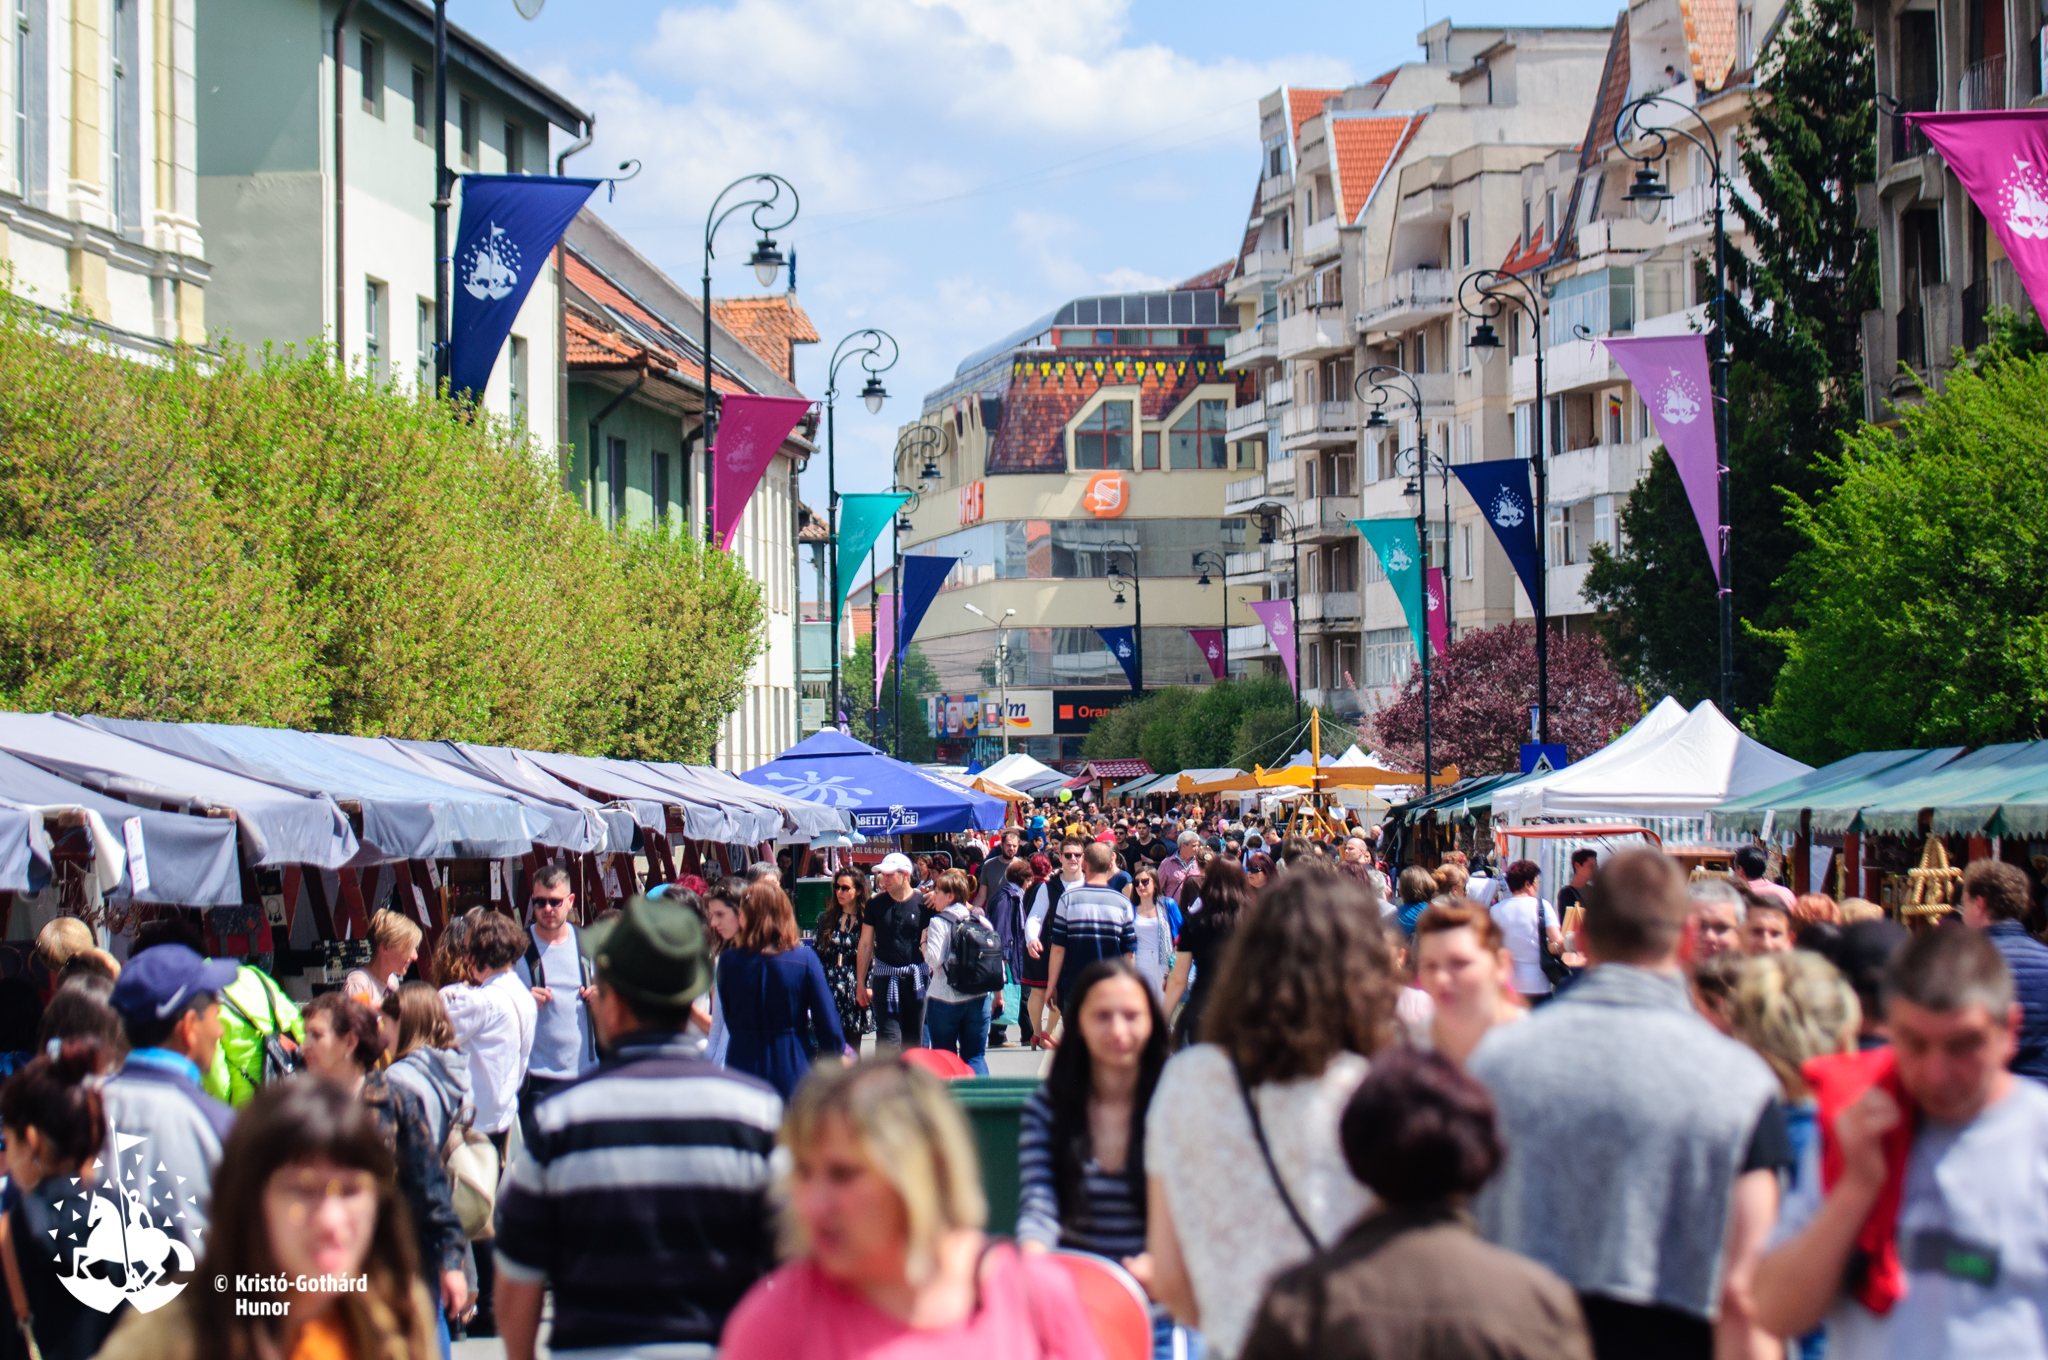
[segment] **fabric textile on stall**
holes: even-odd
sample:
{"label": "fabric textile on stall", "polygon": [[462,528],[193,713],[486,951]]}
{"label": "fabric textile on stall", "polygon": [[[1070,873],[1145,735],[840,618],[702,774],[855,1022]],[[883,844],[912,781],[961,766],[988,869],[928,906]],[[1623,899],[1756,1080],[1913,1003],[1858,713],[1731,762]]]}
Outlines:
{"label": "fabric textile on stall", "polygon": [[[101,819],[93,831],[96,844],[103,835],[112,843],[113,854],[102,857],[121,864],[108,895],[124,900],[190,906],[240,905],[243,901],[235,820],[159,811],[133,805],[63,779],[14,756],[0,753],[0,799],[10,814],[18,810],[78,808]],[[27,892],[27,885],[13,882],[12,815],[0,816],[0,888]],[[126,853],[124,822],[138,820],[147,888],[136,892],[134,867]],[[34,819],[37,830],[42,830],[40,813]]]}

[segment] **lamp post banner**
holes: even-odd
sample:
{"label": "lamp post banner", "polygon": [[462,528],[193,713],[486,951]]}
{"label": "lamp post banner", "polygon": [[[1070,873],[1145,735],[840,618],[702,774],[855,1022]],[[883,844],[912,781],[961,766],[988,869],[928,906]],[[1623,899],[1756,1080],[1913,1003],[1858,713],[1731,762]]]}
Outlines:
{"label": "lamp post banner", "polygon": [[1226,679],[1226,658],[1223,630],[1188,628],[1186,632],[1205,658],[1215,680],[1220,681]]}
{"label": "lamp post banner", "polygon": [[713,443],[715,531],[722,547],[729,552],[747,502],[751,499],[775,453],[811,406],[810,399],[761,396],[750,394],[729,394],[722,397]]}
{"label": "lamp post banner", "polygon": [[1481,508],[1494,535],[1506,553],[1533,606],[1538,596],[1539,565],[1537,531],[1529,461],[1519,457],[1456,465],[1451,468],[1473,500]]}
{"label": "lamp post banner", "polygon": [[2048,109],[2015,109],[2009,110],[1902,114],[1905,119],[1932,142],[1996,234],[2037,311],[2048,316]]}
{"label": "lamp post banner", "polygon": [[[836,560],[856,568],[862,558],[866,557],[882,531],[887,528],[900,507],[909,500],[909,495],[901,493],[853,493],[840,495]],[[838,589],[838,606],[834,615],[843,615],[846,598],[853,584],[851,569],[842,571]]]}
{"label": "lamp post banner", "polygon": [[886,669],[895,651],[897,634],[896,621],[898,596],[892,594],[878,596],[875,630],[875,654],[874,675],[875,703],[879,704]]}
{"label": "lamp post banner", "polygon": [[1244,603],[1259,618],[1282,661],[1294,693],[1299,695],[1294,636],[1295,621],[1293,601],[1288,599]]}
{"label": "lamp post banner", "polygon": [[1718,581],[1720,575],[1718,461],[1714,415],[1711,402],[1712,384],[1704,334],[1599,339],[1648,405],[1654,424],[1681,479]]}
{"label": "lamp post banner", "polygon": [[1110,628],[1096,628],[1098,633],[1127,676],[1133,694],[1141,691],[1141,678],[1138,672],[1135,648],[1135,629],[1129,626]]}
{"label": "lamp post banner", "polygon": [[601,180],[521,175],[461,175],[462,209],[453,258],[454,289],[450,320],[448,361],[451,393],[470,393],[480,400],[498,355],[536,278],[545,268],[563,232]]}
{"label": "lamp post banner", "polygon": [[1442,657],[1448,649],[1447,582],[1442,568],[1429,567],[1426,576],[1426,601],[1428,626],[1433,655]]}
{"label": "lamp post banner", "polygon": [[1415,519],[1406,517],[1352,520],[1352,524],[1365,538],[1380,561],[1386,576],[1403,608],[1419,656],[1428,636],[1424,584]]}
{"label": "lamp post banner", "polygon": [[948,557],[913,555],[902,558],[899,565],[901,600],[899,649],[907,649],[929,608],[947,577],[960,559],[956,556]]}

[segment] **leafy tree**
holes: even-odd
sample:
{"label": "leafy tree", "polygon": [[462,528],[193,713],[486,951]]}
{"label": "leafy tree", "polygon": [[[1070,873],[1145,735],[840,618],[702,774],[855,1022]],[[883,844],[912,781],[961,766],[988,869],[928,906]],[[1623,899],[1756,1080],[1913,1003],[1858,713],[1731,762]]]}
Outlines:
{"label": "leafy tree", "polygon": [[1292,722],[1292,695],[1283,676],[1257,675],[1239,679],[1230,679],[1195,691],[1195,698],[1180,726],[1174,755],[1178,769],[1216,768],[1240,765],[1239,755],[1249,748],[1237,739],[1246,714],[1261,709],[1284,708]]}
{"label": "leafy tree", "polygon": [[894,694],[900,666],[903,687],[901,759],[913,763],[928,763],[935,758],[936,739],[930,731],[924,702],[917,696],[944,691],[936,670],[915,643],[907,649],[907,659],[893,655],[883,671],[878,724],[874,707],[874,640],[872,634],[857,639],[854,653],[842,666],[843,705],[854,738],[896,755]]}
{"label": "leafy tree", "polygon": [[[1749,188],[1730,204],[1751,236],[1754,254],[1729,251],[1729,435],[1731,555],[1738,710],[1752,710],[1767,701],[1780,661],[1789,600],[1779,581],[1804,542],[1786,508],[1788,497],[1811,499],[1832,484],[1829,457],[1862,415],[1861,316],[1877,304],[1876,235],[1857,226],[1854,187],[1874,177],[1874,85],[1869,37],[1855,28],[1853,0],[1796,0],[1767,56],[1738,159]],[[1621,514],[1623,548],[1613,555],[1596,545],[1584,593],[1606,616],[1602,626],[1612,657],[1638,686],[1691,701],[1719,697],[1719,602],[1711,563],[1674,467],[1660,450]],[[1710,256],[1702,262],[1702,296],[1711,296]]]}
{"label": "leafy tree", "polygon": [[1868,426],[1850,438],[1832,470],[1840,485],[1793,508],[1796,522],[1810,544],[1789,573],[1792,623],[1774,637],[1787,656],[1770,704],[1755,723],[1760,738],[1815,764],[1861,750],[2038,739],[2048,734],[2048,532],[2039,509],[2048,499],[2048,356],[2000,358],[1951,371],[1945,391],[1902,411],[1898,431]]}
{"label": "leafy tree", "polygon": [[1187,726],[1198,692],[1190,687],[1173,687],[1148,697],[1144,725],[1139,734],[1138,753],[1156,772],[1179,768],[1177,755],[1181,737]]}
{"label": "leafy tree", "polygon": [[[1463,776],[1518,769],[1520,744],[1527,740],[1530,710],[1537,702],[1538,680],[1534,628],[1517,622],[1468,632],[1433,662],[1431,678],[1432,754],[1439,768],[1455,764]],[[1552,637],[1549,649],[1550,738],[1566,745],[1568,758],[1575,761],[1602,747],[1642,715],[1640,697],[1620,679],[1597,638],[1582,634]],[[1420,770],[1423,757],[1422,676],[1416,667],[1393,703],[1367,718],[1362,736],[1373,748],[1411,770]]]}
{"label": "leafy tree", "polygon": [[1083,759],[1126,759],[1139,757],[1145,728],[1154,710],[1153,706],[1164,691],[1154,690],[1121,705],[1096,720],[1082,742]]}
{"label": "leafy tree", "polygon": [[657,534],[609,535],[564,495],[522,431],[335,370],[323,353],[175,354],[160,368],[96,353],[89,339],[0,292],[0,706],[170,720],[237,722],[369,735],[454,739],[629,757],[704,760],[762,644],[761,590],[732,556]]}

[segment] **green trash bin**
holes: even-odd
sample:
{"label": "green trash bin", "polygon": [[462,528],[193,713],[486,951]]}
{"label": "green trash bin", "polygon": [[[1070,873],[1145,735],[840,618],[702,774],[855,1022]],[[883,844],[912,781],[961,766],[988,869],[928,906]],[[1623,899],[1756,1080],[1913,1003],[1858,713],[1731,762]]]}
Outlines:
{"label": "green trash bin", "polygon": [[949,1086],[965,1109],[974,1131],[989,1214],[988,1231],[999,1236],[1013,1233],[1017,1219],[1020,1194],[1018,1147],[1022,1107],[1043,1084],[1038,1077],[978,1077],[953,1080]]}
{"label": "green trash bin", "polygon": [[797,879],[794,907],[800,932],[805,935],[814,935],[818,922],[830,900],[833,879],[826,877],[808,877]]}

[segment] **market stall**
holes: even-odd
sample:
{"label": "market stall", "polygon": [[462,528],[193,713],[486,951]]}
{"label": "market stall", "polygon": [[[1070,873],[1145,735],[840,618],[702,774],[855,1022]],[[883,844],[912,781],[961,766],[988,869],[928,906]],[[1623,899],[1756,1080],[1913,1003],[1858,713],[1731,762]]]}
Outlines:
{"label": "market stall", "polygon": [[866,837],[998,829],[1004,825],[1007,807],[1002,799],[963,787],[918,769],[829,728],[788,749],[780,756],[737,777],[748,784],[850,814],[854,829]]}

